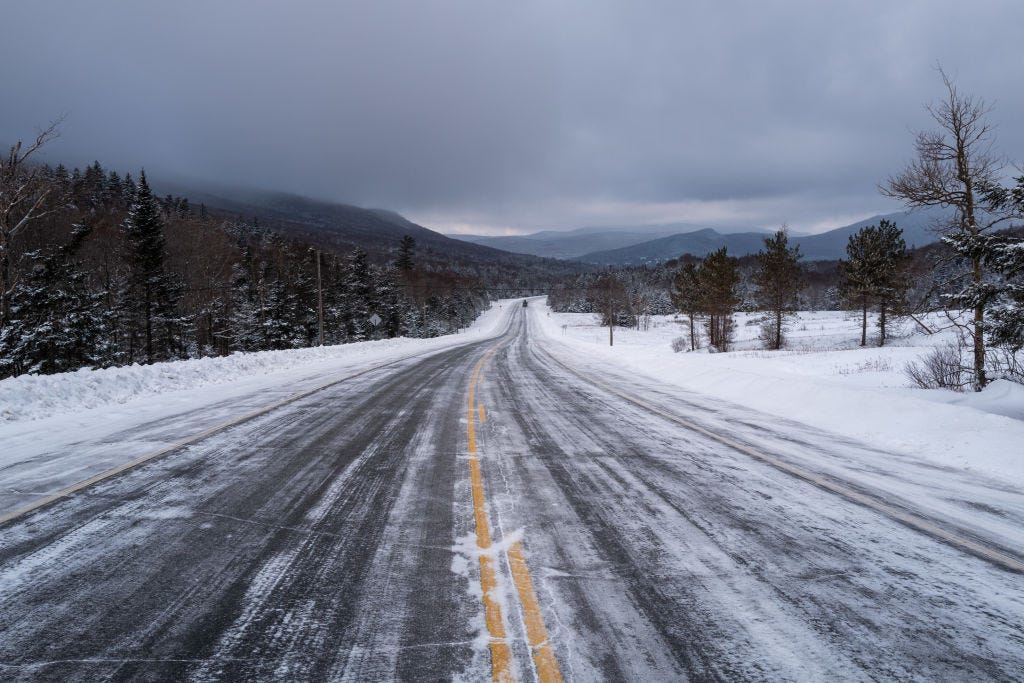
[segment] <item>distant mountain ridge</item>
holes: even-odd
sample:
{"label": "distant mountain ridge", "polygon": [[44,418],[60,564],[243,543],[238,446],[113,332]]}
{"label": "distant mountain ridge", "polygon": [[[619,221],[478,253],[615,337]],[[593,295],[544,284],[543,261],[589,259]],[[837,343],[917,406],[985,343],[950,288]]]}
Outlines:
{"label": "distant mountain ridge", "polygon": [[[561,262],[558,270],[600,265],[636,265],[662,262],[687,254],[702,256],[724,246],[736,257],[755,253],[762,248],[768,231],[752,228],[731,227],[717,229],[682,223],[628,227],[624,226],[586,227],[568,231],[543,231],[523,236],[501,236],[445,235],[419,225],[388,209],[371,209],[313,199],[286,193],[233,189],[213,192],[164,184],[159,189],[188,197],[194,206],[202,203],[215,213],[239,215],[246,219],[257,218],[261,224],[306,239],[309,243],[345,249],[360,246],[382,255],[393,251],[404,234],[415,237],[420,255],[454,259],[468,263],[488,263],[528,267]],[[939,240],[932,228],[949,212],[931,209],[879,215],[817,235],[791,234],[791,242],[799,245],[805,260],[843,258],[849,236],[861,228],[887,218],[903,230],[908,247],[925,245]]]}
{"label": "distant mountain ridge", "polygon": [[[766,232],[737,232],[724,234],[711,227],[659,237],[611,249],[597,250],[571,258],[587,263],[601,265],[636,265],[662,262],[687,254],[703,256],[724,246],[735,256],[754,254],[763,248]],[[800,246],[804,260],[821,260],[842,258],[850,235],[865,227],[886,219],[894,223],[903,230],[903,235],[908,247],[921,246],[938,241],[938,236],[932,228],[950,213],[937,209],[927,209],[878,215],[829,231],[814,235],[791,234],[791,242]]]}
{"label": "distant mountain ridge", "polygon": [[[620,249],[655,239],[707,229],[706,226],[684,223],[671,223],[639,226],[602,226],[586,227],[565,231],[547,230],[520,236],[497,236],[450,234],[452,238],[517,253],[568,260],[581,260],[584,255],[594,252]],[[745,226],[718,228],[722,233],[745,232],[759,232],[758,228]],[[759,231],[763,235],[767,231]]]}
{"label": "distant mountain ridge", "polygon": [[[544,265],[545,261],[542,257],[516,254],[483,245],[457,240],[410,221],[394,211],[382,209],[372,209],[313,199],[293,194],[234,188],[216,188],[213,192],[172,183],[159,183],[159,191],[186,196],[194,207],[203,203],[211,213],[227,215],[237,214],[246,220],[257,219],[261,225],[301,238],[312,244],[346,251],[358,246],[382,257],[396,250],[403,235],[410,235],[417,241],[417,254],[428,259],[433,255],[443,259],[453,258],[462,262],[484,264],[489,263],[515,267]],[[558,264],[560,270],[575,268],[571,263]]]}

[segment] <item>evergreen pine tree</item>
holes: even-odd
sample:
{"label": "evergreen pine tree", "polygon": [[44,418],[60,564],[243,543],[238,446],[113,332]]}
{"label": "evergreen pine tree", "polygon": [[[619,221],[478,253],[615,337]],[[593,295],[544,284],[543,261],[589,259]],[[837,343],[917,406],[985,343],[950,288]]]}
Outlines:
{"label": "evergreen pine tree", "polygon": [[1024,240],[1004,237],[991,246],[987,261],[991,268],[1002,276],[997,291],[992,294],[991,305],[992,319],[990,324],[992,343],[1007,347],[1012,353],[1017,353],[1024,349]]}
{"label": "evergreen pine tree", "polygon": [[110,359],[111,350],[107,334],[107,322],[103,309],[105,292],[90,287],[87,275],[73,258],[90,231],[85,226],[75,226],[69,243],[48,253],[31,254],[34,265],[26,278],[17,285],[12,296],[12,321],[0,331],[0,377],[25,373],[48,374],[73,370],[83,367],[105,365]]}
{"label": "evergreen pine tree", "polygon": [[706,327],[710,346],[717,351],[727,351],[732,342],[734,331],[733,315],[740,302],[737,289],[740,280],[737,261],[734,257],[729,257],[725,246],[705,257],[698,271],[698,275],[702,294],[701,308],[707,315]]}
{"label": "evergreen pine tree", "polygon": [[879,222],[877,231],[873,234],[874,250],[877,260],[877,271],[875,279],[875,294],[879,309],[879,346],[884,345],[887,338],[887,322],[889,315],[899,311],[907,289],[906,274],[907,253],[905,241],[902,236],[902,231],[893,223],[884,219]]}
{"label": "evergreen pine tree", "polygon": [[[276,278],[265,282],[263,289],[263,318],[261,326],[262,334],[261,349],[280,349],[297,348],[303,346],[303,339],[308,336],[303,328],[295,323],[301,319],[296,295],[290,292],[282,280]],[[308,339],[305,345],[309,345]]]}
{"label": "evergreen pine tree", "polygon": [[862,313],[862,324],[861,347],[867,344],[867,313],[872,303],[877,301],[879,308],[880,346],[886,341],[886,317],[902,299],[905,288],[905,278],[906,246],[900,229],[894,223],[884,220],[877,226],[866,226],[850,236],[846,249],[848,259],[840,261],[841,293],[847,301],[856,302]]}
{"label": "evergreen pine tree", "polygon": [[[1006,234],[990,236],[985,242],[984,258],[987,266],[998,275],[998,279],[989,283],[990,293],[986,303],[990,304],[992,317],[989,326],[992,343],[1008,348],[1014,355],[1024,349],[1024,239]],[[1016,178],[1016,185],[1012,187],[990,186],[987,190],[985,198],[988,205],[1018,219],[1024,218],[1024,176]],[[1017,363],[1015,376],[1019,382],[1023,380]]]}
{"label": "evergreen pine tree", "polygon": [[254,281],[254,266],[251,250],[247,247],[243,247],[241,262],[233,265],[231,280],[231,310],[228,323],[228,341],[231,349],[245,351],[254,351],[263,348],[262,313],[259,298],[258,283]]}
{"label": "evergreen pine tree", "polygon": [[[290,303],[288,319],[294,330],[293,347],[312,346],[317,345],[319,337],[317,284],[316,271],[316,249],[306,248],[301,253],[293,255],[291,270],[287,276],[285,285]],[[289,254],[294,252],[289,248]]]}
{"label": "evergreen pine tree", "polygon": [[359,247],[350,253],[347,262],[345,284],[344,283],[347,333],[349,338],[354,341],[369,339],[372,335],[372,325],[368,322],[371,314],[373,288],[367,253]]}
{"label": "evergreen pine tree", "polygon": [[118,204],[123,201],[123,193],[124,187],[123,182],[118,173],[114,171],[109,171],[104,187],[105,199],[108,204]]}
{"label": "evergreen pine tree", "polygon": [[671,300],[674,307],[680,312],[687,316],[689,321],[691,351],[697,349],[696,329],[695,324],[696,318],[700,311],[701,297],[701,291],[698,271],[695,263],[689,262],[683,265],[676,273],[673,280],[673,288],[671,294]]}
{"label": "evergreen pine tree", "polygon": [[137,185],[129,172],[124,176],[122,191],[123,200],[130,205],[135,202],[137,191]]}
{"label": "evergreen pine tree", "polygon": [[798,246],[790,247],[785,227],[765,239],[765,249],[757,253],[758,270],[754,272],[754,283],[757,288],[757,300],[761,307],[769,312],[769,318],[763,326],[763,335],[769,349],[776,350],[782,348],[784,341],[783,321],[796,312],[800,292],[802,288],[802,272],[799,264],[800,254]]}
{"label": "evergreen pine tree", "polygon": [[845,300],[856,303],[862,312],[862,332],[860,346],[867,346],[867,315],[872,296],[876,289],[877,261],[874,252],[874,232],[878,229],[874,226],[866,226],[850,236],[846,247],[847,259],[841,260],[839,265],[841,277],[841,294]]}
{"label": "evergreen pine tree", "polygon": [[70,181],[69,174],[67,168],[62,164],[58,164],[54,170],[53,177],[55,181],[61,185],[65,190]]}
{"label": "evergreen pine tree", "polygon": [[128,270],[126,286],[121,299],[121,308],[126,313],[131,337],[130,352],[132,359],[140,359],[147,363],[170,359],[176,356],[181,345],[177,329],[181,322],[175,312],[180,295],[178,285],[165,270],[166,250],[160,208],[150,189],[144,172],[141,172],[134,202],[122,227],[125,260]]}
{"label": "evergreen pine tree", "polygon": [[405,335],[403,324],[403,310],[396,283],[396,272],[390,268],[383,268],[376,271],[375,282],[375,297],[377,301],[376,313],[381,318],[381,322],[377,329],[377,336],[390,338]]}
{"label": "evergreen pine tree", "polygon": [[401,240],[399,250],[399,254],[395,262],[396,268],[403,273],[411,271],[414,267],[414,255],[416,243],[414,238],[409,235],[404,235]]}

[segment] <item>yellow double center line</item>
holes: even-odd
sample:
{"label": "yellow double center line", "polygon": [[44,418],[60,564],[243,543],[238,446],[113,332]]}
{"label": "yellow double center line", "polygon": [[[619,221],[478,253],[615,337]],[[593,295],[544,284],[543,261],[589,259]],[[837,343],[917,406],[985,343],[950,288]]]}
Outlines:
{"label": "yellow double center line", "polygon": [[[488,351],[477,363],[470,381],[467,405],[468,449],[477,542],[479,548],[483,551],[480,555],[480,577],[486,624],[490,640],[493,680],[497,682],[515,681],[511,650],[508,642],[497,592],[497,573],[494,554],[489,552],[492,544],[476,438],[476,412],[485,420],[483,406],[475,404],[475,391],[482,367],[493,351]],[[545,624],[521,543],[517,540],[508,551],[509,568],[523,609],[523,619],[532,656],[539,680],[543,683],[558,683],[563,680]]]}

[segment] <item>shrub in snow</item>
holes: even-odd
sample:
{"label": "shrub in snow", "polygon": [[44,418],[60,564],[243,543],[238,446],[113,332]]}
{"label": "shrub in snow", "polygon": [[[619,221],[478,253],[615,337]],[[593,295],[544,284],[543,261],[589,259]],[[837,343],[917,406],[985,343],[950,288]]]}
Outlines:
{"label": "shrub in snow", "polygon": [[986,362],[989,367],[990,376],[1008,380],[1024,385],[1024,352],[1003,346],[990,348],[986,356]]}
{"label": "shrub in snow", "polygon": [[935,348],[919,361],[906,364],[903,372],[916,386],[927,389],[940,388],[962,391],[973,383],[973,373],[971,368],[965,365],[964,358],[965,344],[961,338],[957,343],[949,343]]}
{"label": "shrub in snow", "polygon": [[685,350],[689,347],[690,343],[689,339],[685,337],[678,337],[672,340],[671,345],[672,350],[677,353]]}
{"label": "shrub in snow", "polygon": [[767,350],[778,350],[783,348],[785,340],[784,337],[785,326],[779,326],[777,319],[773,316],[768,315],[750,319],[747,324],[757,324],[759,328],[758,338]]}

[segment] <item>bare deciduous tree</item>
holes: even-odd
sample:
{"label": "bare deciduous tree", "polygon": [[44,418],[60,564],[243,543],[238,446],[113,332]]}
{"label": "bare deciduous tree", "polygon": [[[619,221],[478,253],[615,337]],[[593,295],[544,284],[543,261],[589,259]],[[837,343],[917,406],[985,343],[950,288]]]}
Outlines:
{"label": "bare deciduous tree", "polygon": [[43,178],[38,167],[31,167],[31,157],[58,135],[62,117],[37,133],[36,138],[26,147],[21,140],[11,147],[6,156],[0,156],[0,329],[10,319],[10,296],[17,282],[12,273],[12,262],[11,245],[13,239],[33,222],[59,209],[58,203],[50,202],[53,185]]}
{"label": "bare deciduous tree", "polygon": [[900,173],[889,178],[880,188],[884,195],[902,200],[910,207],[935,207],[954,208],[957,218],[940,229],[958,254],[970,263],[969,270],[958,275],[965,283],[950,301],[959,307],[973,309],[973,321],[966,329],[973,341],[974,387],[980,391],[987,382],[985,367],[985,313],[988,300],[984,286],[985,275],[982,243],[986,232],[1012,216],[985,199],[987,191],[998,185],[1004,165],[992,152],[992,129],[986,118],[992,109],[983,101],[962,93],[940,67],[939,72],[946,90],[945,98],[926,107],[938,126],[938,130],[918,132],[915,143],[916,158]]}
{"label": "bare deciduous tree", "polygon": [[588,297],[592,303],[594,310],[600,315],[602,324],[609,326],[609,345],[612,346],[614,341],[614,328],[616,319],[620,313],[628,310],[628,298],[623,282],[613,275],[607,274],[602,276],[589,288]]}

